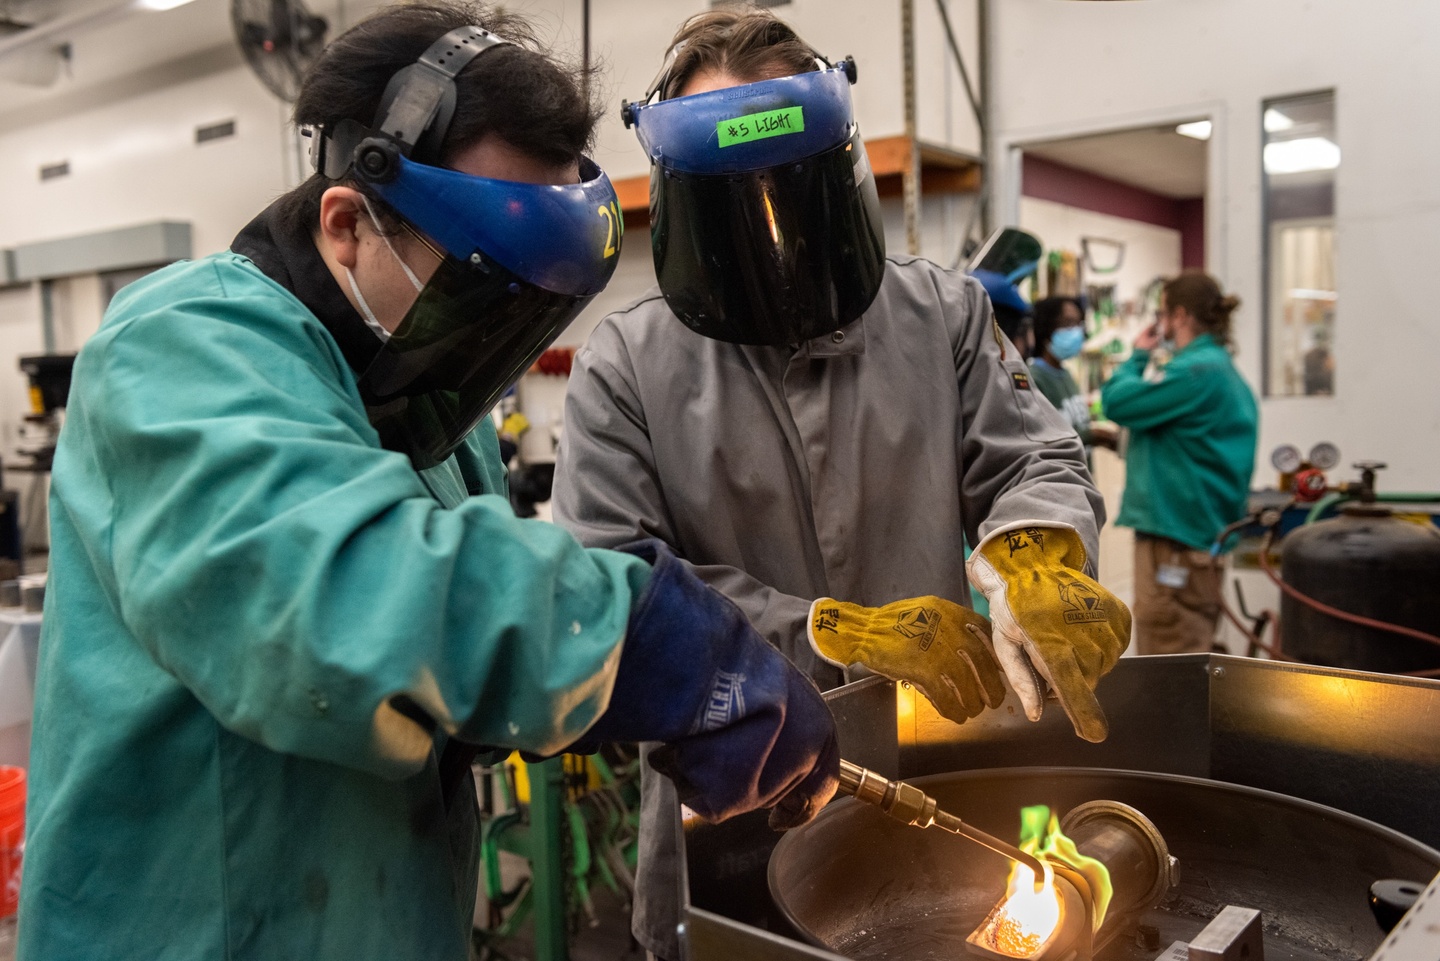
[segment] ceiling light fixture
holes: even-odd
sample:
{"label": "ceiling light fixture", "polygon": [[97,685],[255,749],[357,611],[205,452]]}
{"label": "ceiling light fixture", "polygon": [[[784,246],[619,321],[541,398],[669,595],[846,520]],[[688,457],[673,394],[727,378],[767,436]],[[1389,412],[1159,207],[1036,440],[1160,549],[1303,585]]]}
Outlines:
{"label": "ceiling light fixture", "polygon": [[1177,134],[1201,141],[1207,141],[1212,135],[1212,120],[1202,120],[1178,125],[1174,130]]}
{"label": "ceiling light fixture", "polygon": [[1321,137],[1311,137],[1267,144],[1264,148],[1264,169],[1267,174],[1293,174],[1336,169],[1340,163],[1340,148],[1331,140]]}

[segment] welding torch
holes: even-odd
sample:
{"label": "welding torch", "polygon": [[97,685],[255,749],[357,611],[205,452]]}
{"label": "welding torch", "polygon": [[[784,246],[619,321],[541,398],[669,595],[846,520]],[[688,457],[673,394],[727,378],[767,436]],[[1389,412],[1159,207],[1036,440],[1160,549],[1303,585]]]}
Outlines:
{"label": "welding torch", "polygon": [[1037,891],[1044,882],[1045,872],[1041,860],[1009,843],[967,824],[958,817],[940,809],[936,800],[911,784],[901,781],[891,781],[874,772],[842,759],[840,763],[839,792],[880,808],[885,813],[901,822],[923,828],[934,826],[973,841],[1008,859],[1023,864],[1033,872]]}

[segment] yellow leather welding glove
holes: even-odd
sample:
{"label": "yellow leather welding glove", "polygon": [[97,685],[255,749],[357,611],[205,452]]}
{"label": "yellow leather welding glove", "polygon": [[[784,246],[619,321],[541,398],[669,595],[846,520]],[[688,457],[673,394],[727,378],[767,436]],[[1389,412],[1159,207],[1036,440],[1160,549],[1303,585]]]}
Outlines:
{"label": "yellow leather welding glove", "polygon": [[856,663],[893,680],[909,683],[928,699],[942,715],[958,723],[979,714],[985,707],[997,707],[1005,697],[1004,683],[990,643],[990,624],[983,616],[941,597],[925,596],[895,602],[876,609],[823,597],[812,604],[808,626],[810,643],[820,657],[844,669]]}
{"label": "yellow leather welding glove", "polygon": [[996,655],[1030,720],[1040,719],[1044,696],[1040,678],[1054,691],[1080,737],[1093,743],[1105,740],[1109,725],[1093,692],[1101,677],[1108,673],[1130,640],[1131,616],[1126,606],[1084,572],[1087,558],[1084,546],[1074,528],[1023,520],[994,530],[978,544],[966,566],[971,581],[989,600]]}

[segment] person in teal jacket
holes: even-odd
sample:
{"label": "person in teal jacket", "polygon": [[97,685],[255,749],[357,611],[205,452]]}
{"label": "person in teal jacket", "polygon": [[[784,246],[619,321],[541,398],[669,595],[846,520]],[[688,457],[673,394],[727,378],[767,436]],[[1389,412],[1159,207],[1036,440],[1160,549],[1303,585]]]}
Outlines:
{"label": "person in teal jacket", "polygon": [[[1137,338],[1132,356],[1116,370],[1101,392],[1105,416],[1130,430],[1126,459],[1126,485],[1117,524],[1135,529],[1135,636],[1140,654],[1211,651],[1221,607],[1221,573],[1209,550],[1224,527],[1245,515],[1257,444],[1258,410],[1254,394],[1235,368],[1230,353],[1231,316],[1240,303],[1236,297],[1224,294],[1216,280],[1200,272],[1187,272],[1164,284],[1159,321]],[[1173,344],[1173,357],[1157,374],[1146,376],[1154,352],[1165,340]]]}
{"label": "person in teal jacket", "polygon": [[122,291],[79,356],[53,474],[51,567],[38,674],[18,952],[21,961],[277,961],[465,961],[478,876],[477,815],[470,763],[482,745],[545,754],[617,740],[663,742],[652,758],[698,814],[714,820],[769,805],[777,828],[804,822],[833,794],[839,764],[832,720],[815,686],[758,635],[740,612],[655,541],[618,551],[585,549],[558,527],[513,516],[487,408],[610,278],[619,241],[613,187],[583,153],[596,115],[575,79],[539,51],[524,22],[476,5],[436,2],[387,8],[332,42],[304,84],[294,114],[311,132],[317,174],[259,215],[224,253],[164,269]]}

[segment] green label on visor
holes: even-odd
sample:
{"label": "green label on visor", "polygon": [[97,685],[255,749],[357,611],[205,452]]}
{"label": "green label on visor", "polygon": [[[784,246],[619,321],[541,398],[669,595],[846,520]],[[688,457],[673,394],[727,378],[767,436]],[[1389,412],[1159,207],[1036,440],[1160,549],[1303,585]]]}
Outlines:
{"label": "green label on visor", "polygon": [[772,137],[804,131],[803,107],[795,106],[747,115],[717,122],[717,131],[721,148]]}

